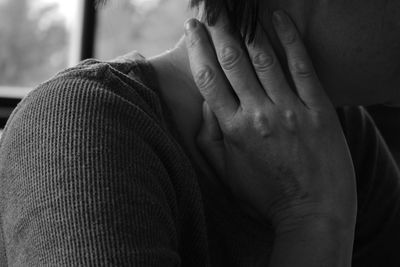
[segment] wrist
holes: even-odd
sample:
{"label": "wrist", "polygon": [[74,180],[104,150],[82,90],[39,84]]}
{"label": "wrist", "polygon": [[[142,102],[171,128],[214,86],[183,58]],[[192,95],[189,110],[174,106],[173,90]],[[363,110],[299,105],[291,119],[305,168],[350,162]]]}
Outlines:
{"label": "wrist", "polygon": [[282,225],[275,229],[275,233],[277,237],[285,237],[283,236],[292,237],[296,237],[300,235],[306,235],[310,237],[310,238],[314,236],[321,237],[331,238],[332,240],[337,239],[349,238],[347,237],[354,235],[355,228],[355,224],[344,224],[336,220],[326,219],[319,219],[321,218],[310,221],[308,220],[302,223],[290,224]]}
{"label": "wrist", "polygon": [[270,266],[331,266],[351,266],[352,253],[354,238],[354,230],[355,226],[344,226],[335,221],[324,219],[317,219],[319,220],[308,221],[301,224],[293,225],[289,228],[280,229],[280,232],[276,232],[274,243],[274,247]]}
{"label": "wrist", "polygon": [[343,235],[347,236],[354,233],[355,228],[356,218],[346,220],[332,216],[312,215],[306,216],[299,216],[292,218],[287,218],[286,220],[282,220],[277,224],[275,226],[275,232],[276,236],[281,236],[294,234],[301,233],[310,233],[312,232],[326,235],[327,236],[339,237]]}
{"label": "wrist", "polygon": [[357,211],[356,205],[347,205],[346,209],[335,209],[332,204],[317,205],[313,204],[309,204],[286,205],[289,207],[276,209],[276,212],[270,213],[269,217],[276,234],[277,235],[293,232],[314,227],[326,231],[345,232],[354,231]]}

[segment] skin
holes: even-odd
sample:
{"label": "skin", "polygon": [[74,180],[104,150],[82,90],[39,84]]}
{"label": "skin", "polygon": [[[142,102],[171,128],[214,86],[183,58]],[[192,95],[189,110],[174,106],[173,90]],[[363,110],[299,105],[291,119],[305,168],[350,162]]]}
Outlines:
{"label": "skin", "polygon": [[271,222],[275,230],[274,248],[269,266],[350,266],[356,214],[355,176],[349,151],[335,111],[318,79],[296,29],[284,12],[276,12],[274,18],[275,29],[285,53],[290,76],[297,95],[293,91],[286,78],[269,42],[261,28],[257,34],[257,43],[242,49],[239,36],[230,34],[227,21],[222,14],[216,25],[208,28],[212,45],[204,28],[195,20],[187,22],[186,37],[191,68],[197,86],[205,99],[204,110],[204,123],[198,139],[199,146],[224,183],[241,202],[249,207],[265,222]]}
{"label": "skin", "polygon": [[[285,65],[285,54],[271,23],[271,12],[277,9],[285,9],[293,19],[309,53],[321,83],[329,98],[335,106],[349,105],[367,105],[372,104],[399,103],[400,69],[400,55],[400,25],[399,20],[400,8],[398,2],[394,1],[367,0],[337,1],[277,1],[273,0],[263,2],[264,6],[260,15],[262,26],[271,40],[271,45],[274,49],[283,66],[283,70],[287,76],[289,72]],[[202,119],[202,109],[203,99],[190,71],[188,51],[182,38],[174,49],[151,59],[150,62],[156,70],[161,87],[161,96],[171,112],[174,123],[170,127],[175,129],[175,136],[184,148],[194,164],[198,165],[203,173],[203,179],[207,179],[210,187],[220,187],[215,178],[215,172],[199,150],[196,141]],[[289,237],[276,244],[277,251],[285,251],[288,245],[293,243],[293,237]],[[297,232],[295,239],[310,235],[310,229]],[[230,42],[226,39],[217,41],[219,43]],[[299,255],[299,250],[294,248],[293,253]],[[314,241],[320,238],[319,232]]]}
{"label": "skin", "polygon": [[[283,63],[284,58],[282,49],[271,25],[271,12],[278,9],[283,9],[292,17],[304,41],[321,82],[328,95],[335,106],[349,105],[392,104],[400,103],[400,36],[400,2],[393,0],[386,1],[378,0],[351,0],[347,1],[331,0],[318,1],[300,0],[264,0],[262,4],[260,15],[261,23],[271,39],[271,43]],[[163,100],[170,108],[177,132],[177,138],[188,152],[196,161],[201,162],[194,141],[201,122],[202,98],[193,80],[190,70],[186,47],[182,38],[174,49],[149,59],[157,73]]]}
{"label": "skin", "polygon": [[361,105],[380,104],[399,100],[400,70],[400,2],[391,0],[387,1],[375,0],[361,0],[339,1],[335,0],[321,1],[309,1],[305,0],[295,1],[285,1],[274,0],[265,2],[265,11],[277,8],[282,8],[288,11],[295,21],[302,35],[314,64],[324,87],[331,99],[337,106],[346,105]]}

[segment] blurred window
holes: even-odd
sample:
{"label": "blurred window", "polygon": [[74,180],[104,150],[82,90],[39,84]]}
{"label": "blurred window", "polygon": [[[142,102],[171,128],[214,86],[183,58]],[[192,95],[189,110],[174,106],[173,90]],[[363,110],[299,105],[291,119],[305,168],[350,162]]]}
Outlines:
{"label": "blurred window", "polygon": [[58,71],[70,65],[76,64],[79,60],[79,51],[80,37],[79,32],[82,27],[80,14],[81,10],[82,0],[0,0],[0,97],[20,98],[26,95],[26,93],[40,83],[50,78]]}
{"label": "blurred window", "polygon": [[95,57],[104,60],[108,60],[132,51],[136,50],[144,56],[148,57],[156,55],[168,49],[171,49],[183,34],[183,22],[192,15],[188,7],[188,0],[112,0],[98,10],[98,25],[96,34],[95,51]]}

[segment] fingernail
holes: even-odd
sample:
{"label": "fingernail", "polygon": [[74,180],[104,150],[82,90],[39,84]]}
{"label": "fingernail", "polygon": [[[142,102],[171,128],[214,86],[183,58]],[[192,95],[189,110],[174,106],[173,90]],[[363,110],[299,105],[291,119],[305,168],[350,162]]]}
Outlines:
{"label": "fingernail", "polygon": [[197,23],[198,24],[196,19],[189,19],[189,20],[185,22],[185,28],[186,32],[190,32],[191,31],[197,27]]}
{"label": "fingernail", "polygon": [[284,26],[288,24],[288,17],[284,11],[280,10],[273,12],[273,24],[274,22],[275,26],[280,27]]}

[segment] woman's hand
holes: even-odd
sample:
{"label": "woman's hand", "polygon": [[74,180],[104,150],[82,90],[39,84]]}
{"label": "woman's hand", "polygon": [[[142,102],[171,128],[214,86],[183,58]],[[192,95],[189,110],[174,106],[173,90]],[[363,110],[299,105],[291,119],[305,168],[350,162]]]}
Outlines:
{"label": "woman's hand", "polygon": [[337,116],[317,77],[300,37],[293,23],[283,12],[277,12],[274,21],[275,29],[287,56],[289,69],[295,89],[291,87],[265,34],[259,25],[255,43],[245,47],[241,45],[240,37],[232,35],[227,20],[222,16],[215,26],[207,28],[213,43],[211,44],[205,27],[196,20],[189,20],[186,25],[186,37],[192,73],[198,87],[205,100],[204,107],[204,121],[198,140],[200,148],[223,181],[237,198],[251,210],[273,225],[278,234],[293,231],[298,227],[318,221],[328,222],[343,228],[354,230],[356,211],[356,197],[355,176],[349,151]]}

